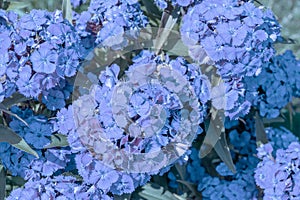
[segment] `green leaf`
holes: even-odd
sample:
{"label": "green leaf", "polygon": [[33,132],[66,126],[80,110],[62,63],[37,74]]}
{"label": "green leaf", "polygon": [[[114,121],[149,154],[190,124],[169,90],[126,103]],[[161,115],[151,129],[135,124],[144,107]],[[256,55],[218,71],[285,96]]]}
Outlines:
{"label": "green leaf", "polygon": [[148,200],[186,200],[186,195],[180,196],[173,194],[169,191],[162,192],[164,191],[163,188],[158,185],[152,184],[152,187],[151,184],[147,184],[141,188],[143,189],[140,193],[139,191],[139,196],[140,196]]}
{"label": "green leaf", "polygon": [[257,144],[261,143],[265,144],[269,142],[268,141],[264,126],[263,121],[258,112],[256,112],[255,119],[255,126],[256,136],[256,140]]}
{"label": "green leaf", "polygon": [[197,189],[197,185],[193,183],[187,182],[189,181],[179,180],[175,180],[178,182],[184,185],[192,192],[194,196],[199,197],[202,195],[200,193]]}
{"label": "green leaf", "polygon": [[19,103],[23,102],[27,100],[28,100],[30,99],[26,97],[18,92],[15,93],[11,96],[7,98],[5,98],[2,102],[3,106],[7,108],[8,109],[15,105],[17,105]]}
{"label": "green leaf", "polygon": [[0,200],[4,200],[5,199],[6,185],[6,172],[5,168],[1,165],[0,166]]}
{"label": "green leaf", "polygon": [[114,200],[130,200],[131,198],[131,194],[125,194],[121,195],[114,195]]}
{"label": "green leaf", "polygon": [[8,10],[13,10],[11,11],[19,10],[29,7],[30,7],[31,3],[27,1],[19,1],[15,2],[11,1],[7,9]]}
{"label": "green leaf", "polygon": [[[172,41],[167,44],[164,48],[164,49],[168,49],[168,55],[177,55],[175,56],[179,55],[183,57],[185,57],[189,56],[188,50],[187,46],[183,44],[183,42],[179,37],[176,41],[172,42]],[[170,46],[171,45],[173,46]]]}
{"label": "green leaf", "polygon": [[211,111],[212,115],[209,124],[204,141],[200,149],[199,155],[201,159],[202,158],[204,157],[214,148],[216,152],[221,159],[228,167],[233,173],[237,173],[234,165],[232,159],[226,140],[224,126],[225,116],[224,112],[220,110],[216,110],[212,109]]}
{"label": "green leaf", "polygon": [[28,145],[24,139],[23,139],[18,135],[11,129],[5,126],[0,124],[0,142],[6,142],[19,149],[33,155],[38,158],[39,157],[37,153]]}
{"label": "green leaf", "polygon": [[63,18],[64,17],[66,19],[72,24],[72,8],[71,1],[69,0],[63,0],[62,7]]}
{"label": "green leaf", "polygon": [[27,126],[28,126],[28,123],[16,114],[11,112],[12,111],[9,111],[1,102],[0,104],[0,111],[4,112],[14,117],[15,117],[22,122]]}
{"label": "green leaf", "polygon": [[155,27],[159,26],[158,25],[161,14],[161,12],[157,7],[153,1],[154,0],[141,0],[142,6],[141,8],[146,12],[149,19],[150,25],[156,25]]}
{"label": "green leaf", "polygon": [[53,134],[55,135],[51,135],[51,143],[45,147],[44,148],[62,147],[65,147],[69,145],[67,139],[68,138],[64,135],[60,134]]}
{"label": "green leaf", "polygon": [[177,8],[173,10],[172,9],[171,14],[167,11],[164,11],[162,16],[160,26],[155,40],[154,47],[156,51],[157,55],[159,53],[163,46],[166,42],[171,31],[175,25],[178,19],[179,15],[179,9]]}
{"label": "green leaf", "polygon": [[222,132],[221,135],[221,139],[217,141],[216,145],[214,147],[215,150],[218,155],[221,159],[233,173],[236,173],[236,169],[232,159],[231,155],[226,139],[225,132]]}
{"label": "green leaf", "polygon": [[200,158],[204,158],[208,153],[210,153],[212,149],[213,149],[220,137],[223,127],[225,116],[221,116],[217,117],[217,115],[220,115],[217,110],[213,109],[211,109],[211,112],[212,116],[208,123],[207,123],[205,128],[206,130],[206,135],[200,150],[199,153]]}

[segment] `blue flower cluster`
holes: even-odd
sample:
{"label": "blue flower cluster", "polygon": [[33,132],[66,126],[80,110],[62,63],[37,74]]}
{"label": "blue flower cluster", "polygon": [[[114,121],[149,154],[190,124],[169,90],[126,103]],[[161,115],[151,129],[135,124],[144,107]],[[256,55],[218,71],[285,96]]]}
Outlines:
{"label": "blue flower cluster", "polygon": [[[83,199],[107,200],[113,200],[110,197],[102,193],[98,190],[92,187],[89,187],[85,185],[81,185],[77,183],[79,181],[75,177],[71,176],[56,176],[52,178],[50,177],[41,179],[37,181],[27,181],[23,188],[19,188],[13,191],[12,191],[11,195],[6,200],[13,200],[17,199],[22,200],[35,199],[39,199],[43,200],[50,199],[66,200]],[[91,191],[88,194],[87,191]]]}
{"label": "blue flower cluster", "polygon": [[300,92],[300,86],[299,82],[300,78],[300,61],[296,59],[291,51],[286,51],[284,54],[275,56],[271,58],[269,62],[262,65],[262,72],[258,76],[254,77],[249,77],[245,78],[246,98],[255,106],[259,109],[261,116],[269,118],[275,118],[280,114],[280,110],[289,103],[292,99],[292,97],[299,97]]}
{"label": "blue flower cluster", "polygon": [[199,152],[193,148],[187,168],[188,180],[193,183],[197,185],[197,190],[202,193],[202,198],[206,200],[215,199],[222,199],[226,200],[237,199],[244,199],[246,200],[255,198],[258,192],[256,188],[255,182],[253,176],[254,169],[256,165],[256,159],[252,158],[247,158],[245,157],[239,160],[236,164],[238,168],[237,173],[233,174],[224,163],[220,163],[216,168],[217,171],[222,178],[208,174],[203,166],[201,166],[201,162],[198,156]]}
{"label": "blue flower cluster", "polygon": [[[83,183],[92,187],[92,185],[106,194],[109,192],[115,194],[132,193],[136,187],[143,185],[149,180],[151,175],[168,171],[172,163],[165,163],[160,168],[151,169],[151,164],[143,165],[142,160],[134,162],[132,169],[140,164],[145,172],[139,172],[129,171],[126,168],[120,171],[109,165],[105,162],[105,158],[97,159],[97,152],[101,152],[105,151],[104,146],[107,144],[94,146],[85,143],[86,139],[90,142],[92,141],[90,135],[82,136],[81,129],[86,130],[86,125],[81,123],[88,122],[89,131],[83,132],[97,136],[96,131],[103,130],[102,136],[110,140],[114,146],[132,154],[145,154],[150,153],[165,147],[170,143],[174,142],[176,137],[181,137],[181,120],[186,118],[185,113],[179,110],[184,107],[183,103],[188,100],[194,105],[195,112],[199,113],[197,118],[194,112],[196,123],[196,133],[203,132],[199,125],[203,120],[206,114],[206,104],[210,97],[209,90],[209,84],[206,76],[202,75],[197,66],[189,63],[180,57],[174,60],[170,60],[167,56],[164,62],[161,57],[147,51],[143,51],[133,59],[134,64],[125,72],[130,82],[123,83],[117,78],[120,71],[118,66],[114,64],[109,67],[99,75],[99,83],[96,88],[92,101],[96,103],[93,108],[88,108],[86,105],[93,106],[93,102],[89,103],[85,96],[81,97],[76,101],[68,109],[62,108],[57,115],[57,122],[54,129],[67,136],[71,151],[75,156],[76,167],[80,176],[83,178]],[[180,93],[180,88],[185,88],[179,84],[189,84],[189,89],[195,97],[196,102],[192,103],[191,99]],[[121,115],[124,110],[128,112],[128,116],[134,123],[127,126]],[[159,70],[161,76],[157,82],[154,77],[148,80],[145,75],[155,74],[153,70]],[[127,92],[130,94],[128,100],[118,101],[119,95]],[[96,115],[96,123],[93,119],[87,120],[87,110],[94,110],[91,115]],[[132,83],[141,85],[131,92],[124,90],[133,88],[127,85]],[[125,108],[116,112],[116,107],[121,107],[121,102],[126,102]],[[100,155],[113,157],[119,153],[106,153]],[[172,71],[164,72],[161,68],[170,66]],[[83,114],[83,122],[75,120]],[[178,76],[177,79],[172,78],[169,73]],[[167,81],[164,85],[164,76],[168,76]],[[180,157],[176,158],[175,162],[180,162]],[[80,107],[76,104],[82,100]],[[126,162],[124,158],[119,161]],[[175,82],[178,78],[181,82]],[[147,135],[142,135],[141,131],[145,133]],[[115,161],[121,158],[116,157]],[[187,128],[191,125],[186,124]],[[99,123],[99,127],[95,124]]]}
{"label": "blue flower cluster", "polygon": [[123,47],[127,45],[126,37],[130,37],[137,38],[140,29],[145,27],[148,23],[148,19],[143,13],[137,0],[120,0],[122,1],[115,0],[111,1],[99,0],[92,0],[88,9],[88,11],[85,11],[80,14],[74,13],[73,19],[76,21],[75,26],[77,33],[81,36],[83,44],[86,49],[91,49],[98,45],[105,47],[110,47],[114,49],[118,49]]}
{"label": "blue flower cluster", "polygon": [[299,142],[293,142],[285,149],[277,149],[275,159],[272,155],[273,148],[270,143],[263,145],[258,148],[258,155],[261,160],[257,167],[255,171],[255,180],[257,185],[264,190],[264,199],[298,199],[300,195],[300,185],[298,184],[300,179],[300,166],[299,162],[300,154],[300,146]]}
{"label": "blue flower cluster", "polygon": [[284,127],[277,128],[267,127],[265,130],[267,135],[269,139],[269,142],[272,146],[275,151],[278,149],[286,149],[292,142],[299,141],[299,139],[290,131]]}
{"label": "blue flower cluster", "polygon": [[[56,110],[65,107],[65,100],[69,97],[71,90],[66,79],[75,75],[80,64],[91,49],[97,45],[108,47],[124,47],[127,41],[125,37],[137,37],[140,29],[146,26],[148,22],[146,16],[144,16],[137,1],[124,1],[120,2],[116,1],[112,2],[100,1],[91,1],[89,10],[85,11],[80,14],[74,14],[74,25],[62,17],[61,11],[50,12],[43,10],[33,10],[21,17],[12,11],[8,12],[0,11],[0,40],[3,44],[0,49],[0,76],[1,80],[0,89],[0,103],[5,98],[9,97],[17,90],[26,97],[41,98],[42,100],[50,110]],[[74,1],[74,7],[79,3]]]}
{"label": "blue flower cluster", "polygon": [[189,157],[190,159],[187,164],[187,179],[192,183],[197,184],[197,190],[202,193],[202,198],[206,200],[215,199],[225,199],[223,200],[240,199],[256,199],[258,192],[256,188],[254,177],[253,177],[255,168],[259,160],[254,155],[256,152],[255,136],[254,121],[250,118],[245,118],[244,122],[236,120],[230,120],[226,117],[225,126],[228,133],[229,131],[229,141],[232,146],[231,153],[238,173],[233,174],[229,168],[222,162],[215,167],[217,174],[211,175],[205,168],[203,162],[199,157],[199,151],[193,148],[192,147],[192,152]]}
{"label": "blue flower cluster", "polygon": [[[121,55],[129,64],[123,67],[113,63],[106,67],[98,76],[89,71],[87,78],[94,78],[90,88],[74,84],[80,65],[91,63],[90,52],[96,47],[102,50],[120,50],[138,38],[140,30],[148,25],[148,20],[137,0],[71,0],[73,9],[89,1],[88,10],[78,13],[74,12],[72,21],[63,18],[61,11],[50,12],[43,10],[32,10],[21,17],[11,11],[0,11],[0,104],[16,92],[38,101],[47,117],[33,110],[34,101],[28,100],[10,108],[11,112],[24,119],[26,123],[6,114],[1,115],[8,127],[25,140],[39,156],[39,159],[6,143],[0,143],[0,162],[14,176],[20,176],[27,181],[24,186],[11,192],[9,199],[112,199],[112,195],[131,194],[137,187],[145,185],[154,175],[163,175],[176,163],[186,163],[186,180],[196,185],[204,200],[215,199],[234,200],[255,199],[261,195],[257,186],[264,190],[264,199],[297,199],[300,195],[300,163],[300,145],[296,136],[286,129],[265,128],[270,142],[257,149],[254,117],[250,112],[251,106],[255,106],[263,117],[276,118],[281,110],[293,97],[300,97],[300,63],[290,50],[281,55],[275,55],[274,43],[281,40],[280,26],[272,12],[247,0],[153,0],[160,9],[179,8],[183,16],[180,29],[182,40],[189,50],[190,56],[196,63],[190,63],[182,57],[169,56],[164,52],[158,55],[148,50],[136,50],[130,55]],[[220,159],[208,164],[199,159],[199,152],[196,148],[189,149],[192,143],[203,130],[205,119],[211,107],[225,110],[225,132],[232,159],[237,171],[235,175]],[[211,59],[221,79],[219,85],[211,88],[208,78],[200,71],[204,53]],[[177,188],[179,184],[174,173],[168,172],[170,187]],[[57,136],[62,144],[54,144]],[[71,95],[77,98],[69,102]]]}
{"label": "blue flower cluster", "polygon": [[95,191],[101,192],[103,194],[110,192],[114,194],[118,194],[129,193],[133,192],[135,188],[146,183],[151,177],[147,174],[127,173],[116,170],[109,167],[99,160],[94,158],[90,152],[88,151],[86,147],[82,145],[81,141],[77,132],[74,120],[73,109],[70,105],[68,109],[62,109],[57,115],[57,120],[56,127],[58,132],[65,134],[68,138],[69,145],[71,148],[71,152],[75,155],[75,159],[76,167],[80,176],[81,176],[83,180],[83,184],[87,187],[93,187],[93,190],[88,190],[84,193],[89,196],[94,195]]}
{"label": "blue flower cluster", "polygon": [[250,103],[244,98],[245,88],[242,81],[244,77],[258,75],[262,69],[262,64],[268,62],[275,52],[273,44],[280,36],[280,27],[272,12],[256,6],[253,3],[234,0],[230,1],[224,0],[204,0],[189,9],[186,15],[184,15],[181,29],[182,41],[187,45],[190,50],[190,56],[197,61],[197,57],[193,51],[198,48],[203,48],[209,57],[214,61],[219,73],[225,82],[227,90],[235,93],[237,98],[228,100],[235,103],[234,108],[228,107],[225,108],[226,112],[225,114],[231,118],[236,118],[248,113],[244,111],[250,109]]}
{"label": "blue flower cluster", "polygon": [[[29,144],[34,148],[39,155],[41,155],[41,151],[45,145],[50,144],[50,137],[52,133],[52,128],[53,126],[44,115],[34,115],[32,110],[28,109],[23,110],[17,107],[13,107],[11,110],[25,120],[28,124],[28,126],[19,120],[15,118],[9,123],[9,127],[19,135]],[[0,145],[1,150],[0,151],[0,159],[5,168],[9,169],[13,175],[18,175],[25,178],[25,171],[30,168],[29,166],[32,160],[33,161],[35,157],[12,146],[6,143]]]}
{"label": "blue flower cluster", "polygon": [[[67,91],[63,88],[66,84],[66,78],[74,76],[81,61],[83,59],[81,41],[74,28],[67,20],[63,19],[61,12],[57,11],[53,13],[41,10],[33,10],[19,18],[15,13],[11,12],[6,13],[1,12],[0,16],[5,20],[1,25],[1,38],[5,40],[5,45],[2,45],[0,52],[1,77],[2,77],[0,89],[2,88],[0,100],[10,96],[16,91],[18,91],[25,96],[35,98],[42,97],[44,102],[52,111],[63,107],[69,94],[61,94]],[[49,104],[49,98],[54,97],[60,98],[59,102],[55,101]],[[60,91],[57,90],[59,87]]]}

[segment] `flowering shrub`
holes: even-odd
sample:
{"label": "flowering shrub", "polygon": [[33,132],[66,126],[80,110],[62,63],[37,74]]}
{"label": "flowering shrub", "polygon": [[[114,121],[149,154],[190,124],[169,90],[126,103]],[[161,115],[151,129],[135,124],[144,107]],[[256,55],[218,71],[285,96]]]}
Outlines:
{"label": "flowering shrub", "polygon": [[[35,8],[15,9],[13,2],[0,3],[0,179],[0,199],[172,199],[299,199],[299,142],[296,133],[299,109],[297,105],[300,94],[300,62],[290,49],[279,55],[276,48],[279,43],[294,41],[281,35],[281,27],[274,13],[258,1],[242,0],[107,0],[63,0],[63,7],[53,11]],[[290,119],[289,123],[283,124],[284,119]]]}

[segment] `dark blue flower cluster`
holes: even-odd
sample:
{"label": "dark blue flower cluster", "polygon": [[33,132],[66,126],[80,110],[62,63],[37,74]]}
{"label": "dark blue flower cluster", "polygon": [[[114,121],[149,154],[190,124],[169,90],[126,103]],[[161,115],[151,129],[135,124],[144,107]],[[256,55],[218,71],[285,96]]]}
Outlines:
{"label": "dark blue flower cluster", "polygon": [[[17,107],[13,107],[12,111],[24,119],[28,124],[28,126],[18,119],[14,118],[12,120],[9,124],[9,127],[13,130],[19,135],[29,144],[36,150],[39,155],[41,155],[41,151],[45,145],[50,144],[50,137],[52,133],[52,129],[53,125],[45,116],[41,115],[34,115],[32,110],[28,109],[23,110]],[[26,170],[30,168],[29,166],[31,162],[35,157],[12,146],[6,143],[0,145],[1,152],[0,157],[1,161],[6,168],[10,170],[13,175],[17,175],[25,177]]]}
{"label": "dark blue flower cluster", "polygon": [[[256,188],[255,181],[253,176],[258,160],[254,155],[256,152],[255,136],[254,121],[250,118],[246,118],[244,122],[237,120],[233,121],[226,117],[225,126],[226,130],[229,134],[229,141],[232,146],[231,151],[237,172],[235,174],[222,162],[217,165],[211,166],[211,168],[215,167],[215,174],[212,175],[212,170],[207,170],[207,165],[204,164],[205,160],[200,160],[198,150],[193,147],[187,163],[186,171],[187,176],[185,180],[197,185],[197,190],[202,193],[202,198],[206,200],[215,199],[222,199],[226,200],[237,199],[235,200],[241,199],[245,200],[252,199],[256,199],[258,192]],[[170,186],[174,187],[178,187],[175,176],[169,171]]]}
{"label": "dark blue flower cluster", "polygon": [[246,77],[244,81],[246,90],[246,98],[255,106],[259,109],[261,116],[269,118],[275,118],[280,114],[280,110],[289,103],[292,99],[292,97],[299,97],[300,89],[299,84],[300,76],[300,61],[296,59],[291,51],[286,51],[284,54],[275,56],[271,58],[269,62],[262,65],[262,72],[258,76],[254,77]]}

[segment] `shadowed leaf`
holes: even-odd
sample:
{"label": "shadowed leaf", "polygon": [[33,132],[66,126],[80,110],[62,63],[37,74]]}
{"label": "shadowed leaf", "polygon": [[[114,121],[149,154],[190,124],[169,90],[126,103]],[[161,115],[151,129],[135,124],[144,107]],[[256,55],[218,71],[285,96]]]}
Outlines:
{"label": "shadowed leaf", "polygon": [[19,103],[23,102],[30,99],[21,94],[17,92],[15,93],[10,97],[6,98],[2,101],[3,106],[4,106],[8,109],[13,106],[18,104]]}
{"label": "shadowed leaf", "polygon": [[14,117],[15,117],[22,122],[27,126],[28,126],[28,123],[24,120],[14,113],[13,113],[6,108],[1,102],[0,104],[0,111],[4,112]]}
{"label": "shadowed leaf", "polygon": [[51,143],[43,148],[47,148],[60,147],[65,147],[69,145],[67,139],[68,138],[64,135],[60,134],[54,134],[56,135],[51,135]]}
{"label": "shadowed leaf", "polygon": [[62,11],[64,19],[67,19],[72,25],[72,8],[71,1],[69,0],[63,0],[62,7]]}
{"label": "shadowed leaf", "polygon": [[177,9],[173,10],[172,9],[171,13],[164,11],[162,16],[160,26],[155,40],[154,47],[156,51],[157,55],[159,53],[163,46],[166,42],[170,33],[177,21],[179,14],[179,10]]}
{"label": "shadowed leaf", "polygon": [[3,166],[1,164],[0,166],[0,200],[4,200],[5,199],[6,185],[6,172]]}
{"label": "shadowed leaf", "polygon": [[139,196],[140,196],[148,200],[184,200],[187,198],[184,196],[180,196],[173,194],[169,191],[162,192],[164,191],[163,188],[158,185],[157,188],[155,185],[155,189],[151,184],[147,184],[141,188],[143,189],[140,193],[139,191]]}
{"label": "shadowed leaf", "polygon": [[6,142],[19,149],[33,155],[38,158],[39,157],[37,153],[28,145],[24,139],[23,139],[18,135],[11,129],[3,125],[0,125],[0,142]]}
{"label": "shadowed leaf", "polygon": [[199,155],[201,159],[202,158],[205,157],[214,148],[216,152],[223,162],[227,165],[230,170],[234,173],[236,172],[235,166],[234,166],[230,152],[226,140],[224,126],[225,116],[223,111],[217,110],[219,111],[213,110],[212,111],[212,116],[207,129],[205,138],[203,143],[200,149]]}
{"label": "shadowed leaf", "polygon": [[263,121],[259,114],[258,113],[257,111],[256,113],[255,120],[255,124],[256,138],[257,144],[261,143],[265,144],[269,142],[268,141],[264,126]]}

